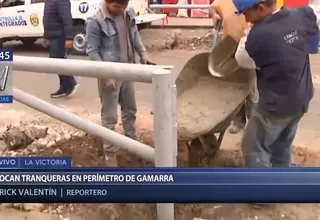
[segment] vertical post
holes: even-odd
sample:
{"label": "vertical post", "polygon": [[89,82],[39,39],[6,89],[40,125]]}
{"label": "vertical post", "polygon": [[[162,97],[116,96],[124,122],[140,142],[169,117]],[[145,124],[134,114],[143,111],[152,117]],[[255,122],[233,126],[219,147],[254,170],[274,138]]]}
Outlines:
{"label": "vertical post", "polygon": [[171,72],[171,79],[172,97],[172,128],[173,154],[174,158],[173,158],[175,165],[176,167],[177,165],[178,150],[178,146],[177,127],[177,103],[177,93],[176,80],[176,76],[175,74]]}
{"label": "vertical post", "polygon": [[[155,164],[156,167],[171,167],[175,166],[173,153],[172,132],[172,101],[171,74],[170,70],[160,69],[154,71],[152,76],[153,94],[153,106],[154,130]],[[157,220],[174,220],[174,204],[157,204]]]}

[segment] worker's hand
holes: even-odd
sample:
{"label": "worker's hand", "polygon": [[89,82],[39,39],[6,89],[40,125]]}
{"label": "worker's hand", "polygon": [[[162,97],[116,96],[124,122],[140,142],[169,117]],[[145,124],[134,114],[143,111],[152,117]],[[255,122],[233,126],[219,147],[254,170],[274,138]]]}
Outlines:
{"label": "worker's hand", "polygon": [[68,48],[72,48],[73,42],[72,40],[66,40],[65,43],[65,47]]}
{"label": "worker's hand", "polygon": [[143,64],[154,65],[156,65],[156,63],[154,63],[147,55],[143,57],[142,57],[140,62]]}
{"label": "worker's hand", "polygon": [[214,21],[218,21],[222,19],[221,18],[219,14],[216,13],[212,15],[212,17]]}
{"label": "worker's hand", "polygon": [[209,16],[213,18],[215,18],[220,20],[221,18],[217,12],[216,8],[214,4],[213,4],[208,8],[209,14]]}
{"label": "worker's hand", "polygon": [[111,79],[107,79],[109,80],[106,80],[106,84],[107,88],[114,89],[116,89],[116,84],[115,80]]}
{"label": "worker's hand", "polygon": [[218,14],[214,5],[213,4],[209,7],[208,11],[209,9],[209,16],[212,18],[213,22],[213,23],[214,28],[217,24],[219,20],[220,22],[221,18],[219,14]]}
{"label": "worker's hand", "polygon": [[208,7],[209,17],[213,17],[216,13],[217,15],[216,10],[216,9],[214,5],[212,5],[214,4],[210,5],[209,9]]}

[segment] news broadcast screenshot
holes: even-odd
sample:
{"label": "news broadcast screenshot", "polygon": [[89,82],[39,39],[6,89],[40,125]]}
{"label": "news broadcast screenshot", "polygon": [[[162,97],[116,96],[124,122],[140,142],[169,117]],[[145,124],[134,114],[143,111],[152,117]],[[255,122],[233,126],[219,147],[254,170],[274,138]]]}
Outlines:
{"label": "news broadcast screenshot", "polygon": [[320,220],[320,117],[319,75],[320,69],[319,43],[320,39],[320,0],[216,0],[204,1],[90,0],[0,0],[0,220]]}

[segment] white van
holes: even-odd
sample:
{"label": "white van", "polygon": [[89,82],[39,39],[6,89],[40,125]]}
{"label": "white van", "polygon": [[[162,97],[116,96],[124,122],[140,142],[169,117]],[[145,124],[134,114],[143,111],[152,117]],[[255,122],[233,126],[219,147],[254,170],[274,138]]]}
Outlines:
{"label": "white van", "polygon": [[[42,38],[44,33],[43,26],[44,0],[3,0],[1,4],[0,13],[0,48],[5,41],[16,40],[20,40],[25,44],[33,44],[38,38]],[[85,42],[85,35],[84,24],[87,18],[93,15],[100,5],[100,0],[71,0],[71,4],[73,23],[74,38],[73,45],[74,52],[81,54],[85,52],[86,43]],[[157,14],[149,13],[148,4],[147,0],[130,0],[129,7],[133,7],[137,14],[136,18],[139,29],[143,29],[151,25],[151,22],[165,18],[166,14]]]}

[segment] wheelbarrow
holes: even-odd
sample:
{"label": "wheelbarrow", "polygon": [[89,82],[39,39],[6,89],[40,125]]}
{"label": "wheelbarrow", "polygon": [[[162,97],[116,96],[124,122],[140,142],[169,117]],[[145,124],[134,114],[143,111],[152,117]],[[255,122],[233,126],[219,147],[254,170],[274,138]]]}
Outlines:
{"label": "wheelbarrow", "polygon": [[[214,157],[220,148],[225,132],[244,103],[249,94],[249,83],[252,76],[252,71],[239,68],[238,66],[234,65],[234,61],[230,60],[234,53],[228,53],[224,50],[232,50],[237,48],[237,42],[231,42],[230,39],[224,39],[214,48],[211,53],[207,52],[200,53],[189,59],[180,72],[176,80],[177,92],[177,113],[178,135],[179,141],[187,142],[189,158],[189,165],[192,167],[207,165]],[[222,58],[216,55],[220,53],[224,54]],[[229,69],[225,67],[228,65]],[[218,70],[221,72],[214,72]]]}

